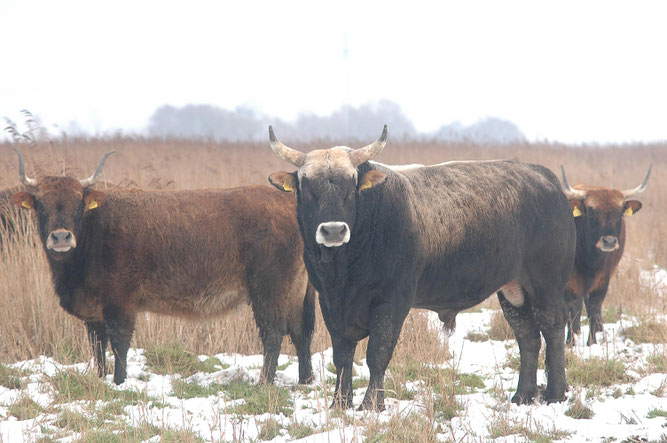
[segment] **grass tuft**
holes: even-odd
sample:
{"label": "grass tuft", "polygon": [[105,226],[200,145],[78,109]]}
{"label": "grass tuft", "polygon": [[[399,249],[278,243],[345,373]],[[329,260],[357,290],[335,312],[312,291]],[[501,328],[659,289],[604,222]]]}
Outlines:
{"label": "grass tuft", "polygon": [[202,362],[194,355],[185,350],[182,344],[178,343],[173,343],[166,345],[156,345],[147,347],[144,351],[147,366],[155,373],[162,375],[179,374],[184,377],[188,377],[198,372],[212,373],[220,369],[226,369],[230,365],[225,365],[217,358],[211,357]]}
{"label": "grass tuft", "polygon": [[415,442],[434,443],[438,441],[435,432],[434,425],[430,422],[421,414],[414,414],[407,416],[395,415],[388,422],[372,421],[365,422],[365,429],[363,434],[365,442],[372,443]]}
{"label": "grass tuft", "polygon": [[180,399],[188,399],[200,397],[206,397],[217,394],[223,390],[223,386],[217,383],[212,383],[208,385],[201,385],[195,382],[190,382],[179,379],[172,379],[172,387],[173,395]]}
{"label": "grass tuft", "polygon": [[487,334],[490,339],[499,341],[512,340],[515,338],[514,334],[509,324],[506,320],[502,311],[495,311],[491,316],[489,327]]}
{"label": "grass tuft", "polygon": [[24,394],[19,396],[17,400],[8,407],[8,413],[21,421],[35,418],[45,411],[40,405],[33,400],[27,395]]}
{"label": "grass tuft", "polygon": [[580,396],[576,396],[574,400],[572,401],[570,406],[564,413],[565,415],[575,419],[592,419],[594,415],[594,412],[584,404],[581,400]]}
{"label": "grass tuft", "polygon": [[261,422],[259,426],[258,439],[264,441],[268,440],[272,440],[280,435],[282,428],[279,422],[272,418],[270,418],[262,422]]}
{"label": "grass tuft", "polygon": [[236,405],[232,408],[234,413],[242,414],[257,415],[267,413],[273,414],[282,413],[288,416],[292,414],[293,410],[293,404],[290,398],[288,391],[284,388],[269,384],[253,385],[239,381],[235,381],[223,386],[222,389],[227,397],[231,400],[243,399],[244,403]]}
{"label": "grass tuft", "polygon": [[632,377],[627,374],[627,369],[625,365],[621,360],[610,358],[605,359],[598,357],[592,357],[587,359],[583,359],[569,351],[566,355],[566,361],[567,379],[570,385],[587,387],[592,386],[608,387],[617,384],[626,383],[632,381]]}
{"label": "grass tuft", "polygon": [[631,340],[635,343],[667,343],[667,325],[654,322],[640,322],[639,324],[625,328],[621,332],[625,337]]}
{"label": "grass tuft", "polygon": [[9,389],[20,389],[23,387],[23,383],[21,377],[27,375],[23,371],[7,366],[6,366],[0,362],[0,386],[3,386]]}

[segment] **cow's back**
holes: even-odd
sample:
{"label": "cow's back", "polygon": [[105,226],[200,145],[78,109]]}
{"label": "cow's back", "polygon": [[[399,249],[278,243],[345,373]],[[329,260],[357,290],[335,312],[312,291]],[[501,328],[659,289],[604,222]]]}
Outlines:
{"label": "cow's back", "polygon": [[[84,224],[83,250],[77,252],[87,280],[81,289],[81,294],[107,293],[117,297],[125,297],[140,310],[194,317],[221,314],[242,302],[249,302],[248,274],[263,267],[276,273],[277,284],[295,276],[301,264],[302,245],[295,216],[294,199],[264,186],[251,186],[224,190],[164,191],[119,190],[109,192],[98,210],[89,212]],[[106,289],[95,287],[104,284]]]}
{"label": "cow's back", "polygon": [[409,182],[409,200],[414,206],[415,223],[419,233],[422,273],[419,283],[416,306],[435,308],[443,306],[464,308],[476,304],[508,282],[508,276],[521,276],[527,261],[546,261],[542,267],[549,268],[549,260],[555,260],[554,267],[563,268],[561,262],[570,260],[574,246],[574,230],[569,204],[562,194],[557,178],[547,169],[540,166],[509,161],[453,162],[444,164],[403,170],[399,173]]}

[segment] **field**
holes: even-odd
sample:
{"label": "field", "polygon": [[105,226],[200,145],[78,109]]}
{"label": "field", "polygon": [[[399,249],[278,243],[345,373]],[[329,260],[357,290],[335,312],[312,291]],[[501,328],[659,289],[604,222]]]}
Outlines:
{"label": "field", "polygon": [[[323,322],[318,316],[312,350],[317,381],[308,388],[296,387],[294,347],[284,340],[276,388],[252,386],[258,377],[262,349],[248,305],[226,317],[196,323],[148,314],[138,319],[127,382],[118,389],[89,375],[91,356],[82,323],[62,311],[52,290],[47,262],[37,237],[30,237],[5,244],[0,255],[0,441],[58,440],[111,441],[155,440],[178,441],[290,440],[299,436],[334,441],[365,437],[372,441],[489,441],[550,441],[555,440],[660,441],[667,412],[667,342],[665,293],[667,261],[667,145],[631,145],[619,147],[565,146],[555,144],[487,145],[390,141],[377,160],[388,163],[436,163],[448,160],[510,158],[543,164],[556,172],[564,164],[570,184],[581,182],[629,189],[639,184],[652,161],[654,174],[641,198],[643,209],[627,221],[627,248],[604,305],[605,338],[590,350],[584,346],[587,326],[568,356],[569,400],[561,405],[514,406],[508,403],[516,384],[516,348],[494,297],[459,318],[457,331],[448,341],[427,313],[414,310],[408,319],[392,361],[387,386],[388,410],[382,414],[326,411],[332,390],[330,341]],[[120,138],[63,141],[19,145],[26,159],[29,176],[66,173],[88,177],[103,153],[114,148],[117,152],[107,163],[104,179],[121,186],[174,189],[188,189],[266,184],[269,173],[294,168],[274,157],[266,143],[226,143]],[[0,145],[0,190],[18,184],[16,156],[10,144]],[[363,345],[356,355],[355,402],[358,406],[367,382]],[[297,145],[305,149],[334,143]]]}

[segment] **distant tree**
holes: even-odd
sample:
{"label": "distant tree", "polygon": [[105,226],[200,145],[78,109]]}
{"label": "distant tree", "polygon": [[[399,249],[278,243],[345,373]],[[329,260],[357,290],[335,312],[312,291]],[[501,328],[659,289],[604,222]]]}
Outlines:
{"label": "distant tree", "polygon": [[166,105],[157,109],[149,119],[148,131],[150,135],[162,137],[202,138],[211,137],[217,140],[237,141],[255,138],[259,132],[265,133],[266,120],[251,109],[240,107],[233,111],[226,110],[210,105],[186,105],[180,108]]}
{"label": "distant tree", "polygon": [[463,126],[458,121],[448,125],[444,125],[434,133],[434,138],[439,140],[452,141],[468,140],[483,143],[508,143],[526,140],[525,136],[515,124],[509,121],[494,117],[489,117],[484,119],[480,120],[469,126]]}

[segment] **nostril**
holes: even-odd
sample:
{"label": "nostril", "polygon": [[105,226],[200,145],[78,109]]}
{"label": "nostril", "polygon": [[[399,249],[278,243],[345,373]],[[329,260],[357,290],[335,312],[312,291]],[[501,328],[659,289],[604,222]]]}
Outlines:
{"label": "nostril", "polygon": [[322,234],[326,236],[330,234],[330,232],[323,226],[322,225],[321,230]]}
{"label": "nostril", "polygon": [[65,240],[71,240],[72,236],[73,235],[69,232],[68,232],[65,237]]}
{"label": "nostril", "polygon": [[345,234],[347,230],[347,225],[343,224],[343,225],[340,230],[340,234]]}
{"label": "nostril", "polygon": [[605,246],[613,246],[616,244],[617,240],[615,237],[611,236],[605,236],[607,237],[603,237],[602,241]]}
{"label": "nostril", "polygon": [[52,240],[54,241],[58,241],[58,237],[56,233],[54,232],[53,231],[50,235]]}

